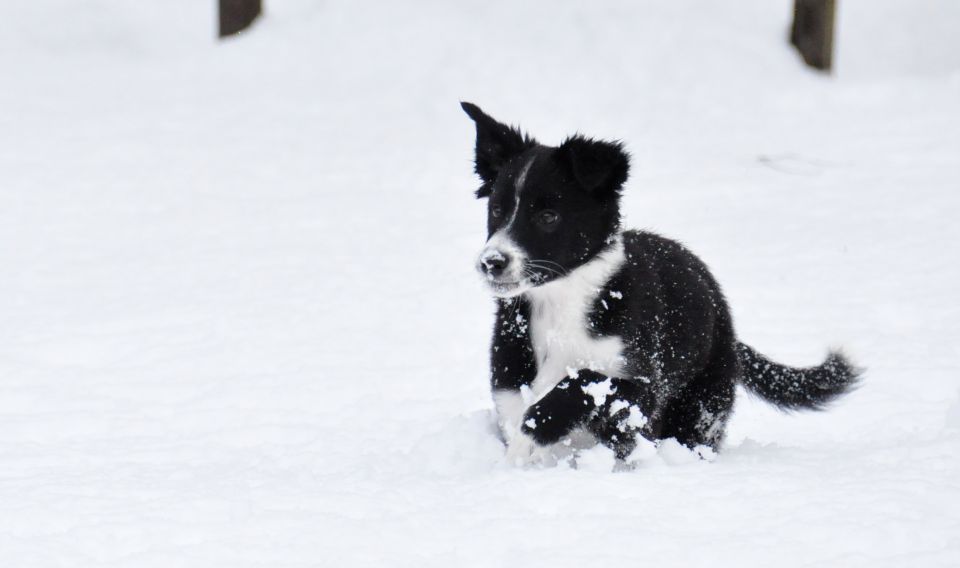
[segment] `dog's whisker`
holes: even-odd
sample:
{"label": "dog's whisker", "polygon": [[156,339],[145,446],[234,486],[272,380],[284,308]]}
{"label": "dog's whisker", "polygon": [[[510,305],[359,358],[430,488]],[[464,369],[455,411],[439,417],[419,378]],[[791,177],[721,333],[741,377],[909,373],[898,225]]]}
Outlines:
{"label": "dog's whisker", "polygon": [[[563,266],[558,263],[544,259],[534,259],[526,261],[528,264],[533,266],[547,270],[551,270],[559,274],[565,275],[569,273]],[[547,265],[553,265],[557,267],[557,269],[551,268]]]}
{"label": "dog's whisker", "polygon": [[[544,275],[531,270],[526,265],[522,270],[523,277],[531,280],[535,282],[542,282],[546,278]],[[553,270],[546,267],[542,267],[534,266],[534,268],[539,268],[543,270]]]}
{"label": "dog's whisker", "polygon": [[566,272],[566,269],[560,264],[554,261],[553,261],[546,259],[531,259],[530,262],[550,264],[556,266],[562,270]]}
{"label": "dog's whisker", "polygon": [[554,268],[548,266],[542,265],[537,261],[527,261],[527,265],[534,268],[549,272],[559,277],[566,276],[566,272],[562,272]]}
{"label": "dog's whisker", "polygon": [[515,321],[516,315],[518,311],[520,303],[518,296],[512,300],[513,305],[512,309],[510,313],[510,320]]}

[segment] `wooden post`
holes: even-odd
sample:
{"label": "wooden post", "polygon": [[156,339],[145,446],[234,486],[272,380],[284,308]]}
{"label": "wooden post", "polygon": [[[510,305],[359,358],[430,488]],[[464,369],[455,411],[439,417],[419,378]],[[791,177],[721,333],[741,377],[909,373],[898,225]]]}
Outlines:
{"label": "wooden post", "polygon": [[791,43],[796,47],[807,64],[819,70],[830,71],[832,67],[835,12],[835,0],[795,0],[794,9],[794,15],[790,38]]}
{"label": "wooden post", "polygon": [[259,15],[262,9],[261,0],[219,0],[219,37],[223,38],[240,32],[248,28]]}

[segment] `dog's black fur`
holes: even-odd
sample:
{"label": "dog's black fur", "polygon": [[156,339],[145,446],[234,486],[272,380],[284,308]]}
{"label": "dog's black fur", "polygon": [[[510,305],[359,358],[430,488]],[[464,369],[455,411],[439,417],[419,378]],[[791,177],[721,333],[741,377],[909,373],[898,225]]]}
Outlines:
{"label": "dog's black fur", "polygon": [[[522,254],[489,250],[478,266],[499,298],[491,351],[492,387],[495,393],[516,392],[531,385],[546,354],[539,353],[531,336],[535,310],[532,297],[538,287],[561,281],[574,271],[623,243],[623,260],[588,301],[584,323],[591,338],[620,338],[624,363],[616,377],[585,368],[568,374],[526,408],[518,428],[539,446],[554,444],[582,426],[623,459],[635,448],[638,435],[653,441],[672,438],[689,447],[704,446],[716,449],[722,440],[738,383],[781,409],[820,409],[855,386],[859,373],[840,353],[831,353],[820,366],[800,369],[774,363],[736,339],[729,309],[720,288],[702,261],[676,242],[648,232],[620,230],[619,196],[628,175],[629,159],[620,144],[573,136],[557,147],[547,147],[490,117],[470,102],[461,105],[476,124],[475,170],[483,182],[476,196],[488,199],[488,236],[508,239]],[[607,381],[613,396],[598,398],[590,394],[590,386]],[[522,283],[506,278],[512,263],[523,263],[516,269]],[[627,420],[631,410],[641,412],[642,420]]]}

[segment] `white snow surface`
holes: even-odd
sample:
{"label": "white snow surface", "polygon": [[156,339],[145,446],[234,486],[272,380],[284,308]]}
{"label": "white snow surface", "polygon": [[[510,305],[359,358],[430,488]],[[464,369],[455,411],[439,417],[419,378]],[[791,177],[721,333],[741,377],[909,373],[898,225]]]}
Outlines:
{"label": "white snow surface", "polygon": [[[4,566],[230,566],[960,566],[960,301],[960,67],[959,4],[952,1],[841,0],[836,75],[827,78],[805,69],[785,42],[790,1],[445,2],[266,1],[268,13],[247,35],[217,44],[211,2],[36,1],[6,4],[0,22],[0,315],[0,557]],[[668,444],[624,471],[603,448],[584,452],[579,468],[518,469],[505,464],[488,391],[487,348],[493,306],[471,264],[485,237],[484,206],[472,198],[472,125],[456,103],[465,99],[553,144],[574,132],[624,140],[634,161],[623,204],[626,223],[678,238],[706,260],[727,293],[741,338],[780,362],[807,366],[838,345],[867,370],[863,387],[825,413],[782,414],[741,392],[724,450],[708,462]]]}

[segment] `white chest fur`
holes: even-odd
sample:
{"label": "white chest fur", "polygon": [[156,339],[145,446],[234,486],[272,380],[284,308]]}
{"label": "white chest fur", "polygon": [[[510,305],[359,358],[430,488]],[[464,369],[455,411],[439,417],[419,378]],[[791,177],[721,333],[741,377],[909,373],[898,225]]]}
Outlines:
{"label": "white chest fur", "polygon": [[619,337],[594,338],[590,331],[587,316],[605,285],[626,259],[622,242],[619,238],[612,247],[564,277],[527,291],[526,296],[531,306],[530,334],[538,370],[531,387],[529,405],[553,389],[559,381],[580,369],[589,369],[612,375],[622,374],[624,363],[622,352],[623,344]]}

